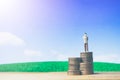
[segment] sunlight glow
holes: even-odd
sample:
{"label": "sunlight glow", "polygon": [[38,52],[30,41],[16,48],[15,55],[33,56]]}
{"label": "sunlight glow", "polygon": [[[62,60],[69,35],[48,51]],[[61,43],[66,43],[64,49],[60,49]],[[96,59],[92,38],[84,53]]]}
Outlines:
{"label": "sunlight glow", "polygon": [[9,11],[13,11],[13,9],[15,6],[15,4],[17,0],[16,1],[14,0],[0,0],[0,16],[4,16],[9,13],[11,12]]}
{"label": "sunlight glow", "polygon": [[0,0],[0,9],[8,8],[13,5],[16,1],[14,0]]}

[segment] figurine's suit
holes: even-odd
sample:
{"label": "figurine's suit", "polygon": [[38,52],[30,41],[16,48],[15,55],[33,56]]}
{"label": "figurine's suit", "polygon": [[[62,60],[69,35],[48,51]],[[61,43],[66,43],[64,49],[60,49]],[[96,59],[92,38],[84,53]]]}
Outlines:
{"label": "figurine's suit", "polygon": [[89,51],[88,50],[88,37],[86,32],[83,36],[84,46],[85,52]]}

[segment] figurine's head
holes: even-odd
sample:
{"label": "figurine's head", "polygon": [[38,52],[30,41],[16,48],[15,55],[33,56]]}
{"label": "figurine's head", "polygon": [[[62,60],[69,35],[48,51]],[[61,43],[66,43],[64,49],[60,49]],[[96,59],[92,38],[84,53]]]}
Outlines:
{"label": "figurine's head", "polygon": [[87,33],[86,32],[83,34],[87,36]]}
{"label": "figurine's head", "polygon": [[88,34],[86,32],[83,34]]}
{"label": "figurine's head", "polygon": [[87,36],[87,33],[84,33],[84,36]]}

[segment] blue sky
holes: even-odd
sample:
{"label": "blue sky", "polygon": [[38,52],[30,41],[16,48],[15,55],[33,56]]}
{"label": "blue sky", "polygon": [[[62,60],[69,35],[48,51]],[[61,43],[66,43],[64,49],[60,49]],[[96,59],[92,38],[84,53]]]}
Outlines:
{"label": "blue sky", "polygon": [[120,42],[119,44],[120,38],[119,36],[120,32],[120,5],[120,1],[118,0],[0,0],[0,62],[1,64],[6,63],[27,62],[44,61],[66,61],[68,57],[79,57],[81,51],[82,53],[83,51],[83,42],[82,37],[85,31],[86,33],[87,31],[89,38],[89,51],[92,51],[94,55],[94,61],[101,62],[111,62],[120,63],[120,58],[119,60],[120,52]]}

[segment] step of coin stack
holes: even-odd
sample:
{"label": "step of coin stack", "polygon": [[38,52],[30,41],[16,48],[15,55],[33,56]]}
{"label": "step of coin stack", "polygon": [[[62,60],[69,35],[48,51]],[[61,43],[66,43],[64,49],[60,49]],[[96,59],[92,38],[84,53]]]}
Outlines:
{"label": "step of coin stack", "polygon": [[81,61],[80,66],[79,70],[80,68],[80,73],[83,75],[87,75],[95,73],[93,71],[93,57],[92,52],[82,52],[81,54],[80,52]]}
{"label": "step of coin stack", "polygon": [[80,75],[80,69],[79,71],[80,65],[80,60],[81,62],[80,57],[71,57],[73,58],[69,58],[69,66],[68,75]]}

